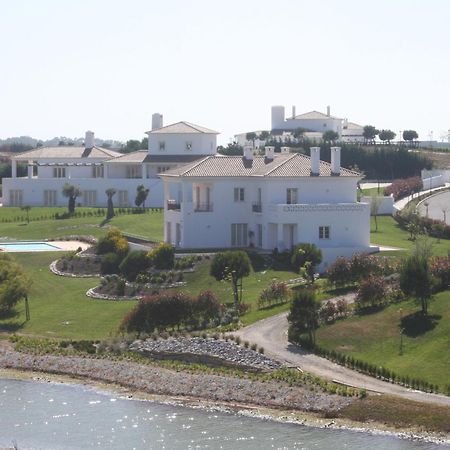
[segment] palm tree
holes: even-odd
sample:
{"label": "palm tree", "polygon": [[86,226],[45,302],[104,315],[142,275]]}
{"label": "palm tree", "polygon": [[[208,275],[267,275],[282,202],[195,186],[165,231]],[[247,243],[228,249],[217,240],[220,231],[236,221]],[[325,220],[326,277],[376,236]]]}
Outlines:
{"label": "palm tree", "polygon": [[75,211],[76,199],[77,197],[82,195],[82,194],[81,190],[77,187],[73,185],[66,183],[63,187],[63,188],[62,192],[64,196],[68,198],[68,210],[69,214],[73,214]]}
{"label": "palm tree", "polygon": [[107,210],[106,219],[109,220],[113,218],[115,214],[114,212],[113,197],[117,191],[113,188],[108,188],[105,192],[108,198],[107,205]]}

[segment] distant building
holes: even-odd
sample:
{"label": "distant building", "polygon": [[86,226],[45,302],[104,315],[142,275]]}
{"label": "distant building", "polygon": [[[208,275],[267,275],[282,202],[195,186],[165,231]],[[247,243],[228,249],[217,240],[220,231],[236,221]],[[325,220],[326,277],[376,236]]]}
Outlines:
{"label": "distant building", "polygon": [[[357,124],[344,119],[332,116],[330,106],[327,106],[327,114],[317,111],[310,111],[296,116],[295,107],[292,108],[292,115],[286,119],[285,114],[285,106],[272,106],[271,111],[271,138],[279,142],[285,142],[288,140],[294,143],[298,141],[294,136],[294,131],[300,128],[306,130],[303,136],[313,142],[320,142],[324,132],[331,130],[337,133],[341,142],[364,142],[363,133],[363,126]],[[236,142],[242,146],[250,144],[246,137],[247,132],[235,135]],[[257,139],[254,145],[258,147],[264,146],[265,141]],[[254,132],[259,136],[259,131]]]}
{"label": "distant building", "polygon": [[[96,146],[94,140],[94,132],[87,131],[84,146],[41,147],[12,156],[12,178],[3,178],[3,206],[66,206],[67,200],[62,193],[64,184],[69,183],[79,187],[83,194],[76,200],[83,206],[103,207],[107,205],[106,189],[115,188],[117,192],[113,203],[118,207],[133,207],[136,194],[136,187],[141,184],[150,189],[147,206],[156,207],[163,207],[163,195],[162,182],[158,174],[203,157],[216,154],[216,145],[217,132],[188,122],[180,122],[163,127],[162,114],[153,114],[152,119],[152,130],[148,132],[148,149],[125,154]],[[17,163],[25,163],[28,167],[28,177],[17,177]]]}

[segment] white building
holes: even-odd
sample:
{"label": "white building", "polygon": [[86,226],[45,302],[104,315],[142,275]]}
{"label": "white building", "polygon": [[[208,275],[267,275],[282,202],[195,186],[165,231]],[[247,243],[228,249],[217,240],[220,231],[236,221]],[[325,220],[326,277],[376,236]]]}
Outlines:
{"label": "white building", "polygon": [[311,158],[300,154],[281,153],[275,156],[274,147],[267,146],[265,156],[253,156],[251,149],[246,148],[245,156],[209,156],[198,161],[161,174],[164,183],[165,241],[181,248],[208,248],[253,247],[265,250],[284,250],[302,242],[314,243],[322,250],[324,258],[323,269],[338,256],[349,256],[356,252],[370,252],[370,213],[369,204],[357,202],[357,183],[361,178],[360,174],[340,167],[340,148],[332,147],[332,164],[320,161],[320,149],[316,147],[311,148]]}
{"label": "white building", "polygon": [[[360,143],[364,142],[363,133],[363,126],[356,124],[345,119],[332,116],[330,106],[327,106],[327,114],[317,111],[310,111],[296,116],[295,107],[292,107],[292,115],[286,118],[285,110],[285,106],[272,106],[271,111],[271,138],[275,138],[276,141],[283,143],[288,141],[297,142],[293,134],[294,131],[300,128],[306,130],[303,136],[311,141],[320,142],[324,132],[331,130],[337,133],[341,142],[353,142]],[[236,142],[242,146],[250,144],[246,138],[246,132],[235,135]],[[256,147],[260,147],[264,146],[265,142],[258,139],[254,142]],[[259,131],[254,132],[259,136]]]}
{"label": "white building", "polygon": [[[159,174],[173,168],[216,153],[216,139],[218,132],[186,122],[180,122],[164,127],[161,114],[152,115],[152,130],[147,132],[149,145],[148,150],[144,150],[123,154],[103,148],[94,145],[94,133],[90,131],[86,132],[85,145],[81,147],[43,147],[19,154],[12,158],[12,178],[3,178],[3,205],[8,206],[65,206],[68,200],[61,194],[64,184],[69,183],[79,187],[83,194],[78,199],[80,206],[106,206],[107,202],[106,189],[115,188],[117,193],[113,200],[116,207],[134,207],[137,186],[142,184],[151,190],[145,206],[163,207],[163,194],[162,183]],[[17,177],[17,163],[26,163],[28,167],[28,177]]]}

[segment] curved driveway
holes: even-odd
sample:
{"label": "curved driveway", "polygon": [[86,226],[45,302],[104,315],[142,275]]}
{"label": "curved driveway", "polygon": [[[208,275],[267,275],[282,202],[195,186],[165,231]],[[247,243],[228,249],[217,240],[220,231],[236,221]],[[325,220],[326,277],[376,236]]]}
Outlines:
{"label": "curved driveway", "polygon": [[[445,209],[446,223],[450,226],[450,192],[444,192],[442,193],[436,194],[426,200],[426,202],[428,205],[428,217],[437,220],[444,220],[444,211]],[[422,216],[426,216],[427,212],[427,208],[424,200],[419,206],[419,212]]]}
{"label": "curved driveway", "polygon": [[264,347],[266,355],[292,366],[298,367],[303,370],[321,377],[354,387],[361,388],[381,393],[394,395],[416,401],[427,402],[450,406],[450,397],[442,395],[429,394],[405,388],[401,386],[382,381],[372,377],[364,375],[303,350],[299,347],[288,342],[287,337],[288,324],[286,312],[255,323],[239,330],[235,334],[248,341]]}

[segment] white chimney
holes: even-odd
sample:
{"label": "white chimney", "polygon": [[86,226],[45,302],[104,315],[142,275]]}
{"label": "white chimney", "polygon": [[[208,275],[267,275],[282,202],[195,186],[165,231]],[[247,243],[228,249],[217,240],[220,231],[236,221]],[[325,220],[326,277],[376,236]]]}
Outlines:
{"label": "white chimney", "polygon": [[85,140],[84,145],[86,149],[90,149],[94,147],[95,146],[94,137],[94,132],[90,131],[86,131],[85,136]]}
{"label": "white chimney", "polygon": [[265,158],[268,159],[273,160],[274,158],[275,147],[273,146],[265,146]]}
{"label": "white chimney", "polygon": [[244,146],[244,158],[247,160],[253,160],[253,147],[251,146]]}
{"label": "white chimney", "polygon": [[327,106],[327,116],[330,117],[330,106]]}
{"label": "white chimney", "polygon": [[154,113],[152,116],[152,130],[158,129],[163,127],[163,118],[162,114],[158,113]]}
{"label": "white chimney", "polygon": [[281,146],[281,153],[290,153],[290,147],[283,146],[282,148]]}
{"label": "white chimney", "polygon": [[292,107],[292,118],[294,119],[296,116],[296,108],[294,104]]}
{"label": "white chimney", "polygon": [[340,175],[341,155],[341,148],[339,147],[331,147],[331,174],[334,175]]}
{"label": "white chimney", "polygon": [[320,172],[320,147],[311,147],[310,150],[311,171],[311,175],[319,176]]}
{"label": "white chimney", "polygon": [[343,122],[343,128],[346,129],[348,128],[348,120],[346,117]]}

